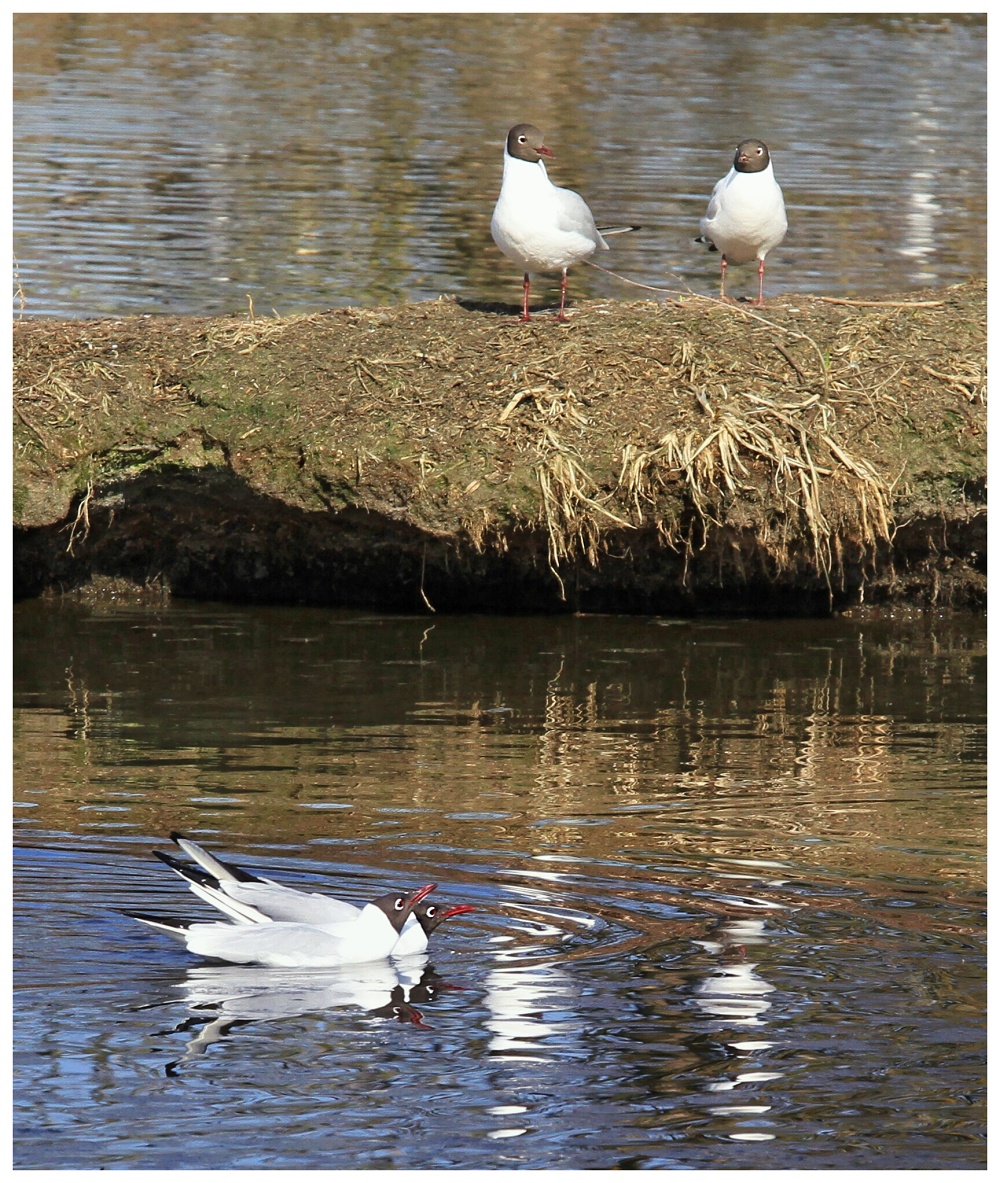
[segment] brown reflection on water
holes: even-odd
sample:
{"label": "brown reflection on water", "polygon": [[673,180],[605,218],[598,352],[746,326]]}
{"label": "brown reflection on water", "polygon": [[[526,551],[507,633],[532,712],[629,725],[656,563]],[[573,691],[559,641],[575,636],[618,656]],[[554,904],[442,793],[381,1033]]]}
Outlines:
{"label": "brown reflection on water", "polygon": [[[269,666],[267,682],[241,698],[179,701],[185,682],[167,665],[148,702],[136,702],[134,679],[145,639],[134,631],[120,638],[123,665],[103,666],[107,652],[78,652],[62,683],[21,701],[14,720],[15,796],[20,834],[100,834],[106,843],[146,841],[176,829],[196,831],[231,850],[296,850],[315,842],[318,857],[419,876],[444,869],[457,881],[565,871],[613,881],[617,898],[681,900],[698,887],[808,905],[788,884],[807,879],[815,891],[834,890],[841,910],[862,912],[893,894],[973,908],[984,878],[983,721],[978,709],[985,644],[980,629],[904,630],[898,637],[789,639],[785,647],[799,672],[780,676],[772,664],[775,635],[756,650],[738,642],[739,626],[644,629],[668,650],[636,644],[634,622],[609,645],[598,622],[581,622],[573,637],[556,621],[551,654],[535,652],[533,669],[521,664],[516,644],[509,664],[459,669],[473,637],[499,654],[521,626],[530,650],[532,627],[510,622],[440,622],[439,644],[429,640],[415,661],[409,640],[376,649],[362,632],[357,659],[332,664],[298,636],[293,613],[272,622],[265,615],[248,661]],[[329,681],[364,695],[378,671],[382,718],[352,725],[283,722],[282,716],[313,712]],[[225,637],[186,631],[182,619],[171,661],[181,664],[202,653],[207,686],[231,658]],[[893,915],[893,923],[918,930],[934,922],[924,908]],[[216,717],[212,743],[197,738],[202,713]],[[707,902],[701,908],[724,915],[728,908]],[[586,891],[569,886],[559,899]]]}

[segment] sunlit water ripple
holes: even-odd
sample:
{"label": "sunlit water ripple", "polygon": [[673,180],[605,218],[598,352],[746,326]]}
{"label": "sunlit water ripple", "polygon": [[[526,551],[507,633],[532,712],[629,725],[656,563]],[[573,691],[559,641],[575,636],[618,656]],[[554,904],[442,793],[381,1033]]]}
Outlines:
{"label": "sunlit water ripple", "polygon": [[[668,622],[656,618],[424,619],[296,609],[79,607],[19,604],[15,628],[16,988],[15,1141],[22,1168],[599,1168],[900,1169],[981,1167],[984,945],[985,633],[976,618],[918,617],[882,621]],[[278,881],[362,903],[389,888],[437,881],[439,900],[476,907],[435,933],[428,959],[330,971],[271,971],[204,963],[118,909],[207,917],[209,910],[151,855],[175,828]]]}

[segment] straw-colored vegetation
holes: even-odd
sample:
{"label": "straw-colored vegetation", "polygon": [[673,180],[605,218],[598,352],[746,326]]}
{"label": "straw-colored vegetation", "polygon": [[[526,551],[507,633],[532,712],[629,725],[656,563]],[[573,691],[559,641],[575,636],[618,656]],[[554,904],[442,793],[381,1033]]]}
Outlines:
{"label": "straw-colored vegetation", "polygon": [[[296,317],[22,323],[16,327],[15,472],[17,525],[61,530],[61,544],[82,565],[117,531],[128,531],[134,490],[157,482],[166,506],[179,474],[201,474],[221,498],[221,476],[234,478],[225,496],[266,496],[268,512],[347,515],[357,533],[360,509],[371,541],[385,522],[400,548],[420,551],[420,597],[449,570],[471,578],[477,555],[492,557],[489,578],[516,578],[540,558],[556,595],[566,596],[568,573],[595,586],[608,564],[658,565],[680,594],[757,582],[824,589],[828,598],[892,583],[901,553],[898,529],[905,526],[937,567],[965,564],[975,584],[985,471],[985,284],[972,283],[895,300],[850,302],[801,297],[760,311],[697,296],[674,301],[583,305],[564,327],[542,314],[523,327],[504,309],[463,307],[452,301]],[[227,511],[209,498],[202,519],[184,520],[207,558]],[[339,544],[310,516],[309,541],[314,565]],[[244,505],[228,531],[254,532]],[[291,551],[268,558],[295,566],[303,557]],[[260,554],[261,538],[244,540]]]}

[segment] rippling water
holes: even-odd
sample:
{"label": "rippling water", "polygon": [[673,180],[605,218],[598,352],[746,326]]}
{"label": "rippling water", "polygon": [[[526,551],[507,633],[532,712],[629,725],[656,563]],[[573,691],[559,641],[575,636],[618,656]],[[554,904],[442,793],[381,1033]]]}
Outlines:
{"label": "rippling water", "polygon": [[[637,220],[643,231],[616,239],[599,261],[638,282],[672,290],[717,291],[718,259],[693,243],[713,183],[728,170],[736,142],[750,134],[768,141],[789,208],[789,237],[768,260],[767,291],[868,295],[957,281],[986,270],[986,28],[984,16],[492,14],[488,15],[21,14],[15,19],[14,186],[19,289],[14,308],[26,315],[246,312],[290,312],[454,294],[469,301],[519,300],[520,277],[493,245],[488,231],[507,127],[527,119],[542,127],[556,156],[550,171],[556,182],[582,191],[601,221]],[[572,274],[571,293],[632,298],[649,296],[581,265]],[[740,268],[748,292],[756,278]]]}
{"label": "rippling water", "polygon": [[[683,622],[657,618],[413,619],[348,612],[196,606],[93,608],[33,601],[15,609],[16,1001],[15,1145],[19,1168],[500,1168],[981,1169],[984,1165],[985,626],[975,617],[902,616],[878,620]],[[204,916],[207,911],[150,853],[179,828],[246,865],[294,885],[362,901],[389,887],[437,881],[439,898],[476,906],[434,934],[429,959],[336,971],[269,971],[207,964],[115,911],[120,908]]]}

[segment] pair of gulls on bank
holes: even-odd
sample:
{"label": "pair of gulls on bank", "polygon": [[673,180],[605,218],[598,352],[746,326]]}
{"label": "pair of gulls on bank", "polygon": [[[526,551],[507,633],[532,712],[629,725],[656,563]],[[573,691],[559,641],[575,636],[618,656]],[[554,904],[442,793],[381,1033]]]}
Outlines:
{"label": "pair of gulls on bank", "polygon": [[182,835],[174,832],[170,837],[194,863],[187,863],[158,850],[153,854],[185,880],[193,893],[223,913],[228,921],[200,922],[136,912],[124,914],[182,941],[191,953],[228,962],[289,968],[336,967],[422,953],[427,948],[429,936],[443,920],[475,910],[466,904],[441,909],[425,900],[437,885],[431,882],[415,890],[387,893],[361,908],[321,893],[307,893],[254,875],[215,856]]}
{"label": "pair of gulls on bank", "polygon": [[[585,200],[576,192],[553,185],[548,177],[543,157],[554,157],[536,126],[525,123],[514,126],[507,135],[501,191],[492,216],[491,233],[499,249],[523,270],[523,321],[529,321],[530,272],[561,272],[561,301],[557,319],[564,320],[568,268],[600,249],[609,249],[604,237],[640,228],[632,225],[598,226]],[[745,139],[738,145],[731,170],[714,187],[698,240],[721,254],[721,297],[725,299],[726,265],[758,261],[759,287],[757,305],[763,304],[764,259],[783,239],[788,228],[781,189],[775,179],[767,146],[757,139]]]}

